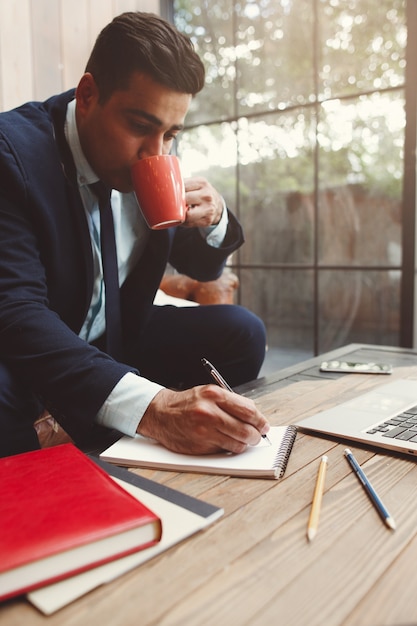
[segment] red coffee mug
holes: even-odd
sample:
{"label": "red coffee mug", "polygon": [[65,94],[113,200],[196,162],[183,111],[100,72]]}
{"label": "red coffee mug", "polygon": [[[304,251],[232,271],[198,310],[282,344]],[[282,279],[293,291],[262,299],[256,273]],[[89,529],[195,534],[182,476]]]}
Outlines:
{"label": "red coffee mug", "polygon": [[186,213],[185,190],[180,168],[179,159],[174,155],[157,155],[138,160],[131,168],[131,172],[134,189],[141,211],[149,227],[156,230],[167,228],[181,224],[185,221]]}

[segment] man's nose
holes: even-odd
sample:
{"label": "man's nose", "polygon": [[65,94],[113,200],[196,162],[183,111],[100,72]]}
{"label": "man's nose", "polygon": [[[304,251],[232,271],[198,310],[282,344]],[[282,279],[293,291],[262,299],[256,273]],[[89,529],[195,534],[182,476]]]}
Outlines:
{"label": "man's nose", "polygon": [[139,150],[138,153],[139,158],[146,158],[152,156],[158,156],[163,154],[163,148],[164,146],[163,137],[149,137],[144,141],[143,141]]}

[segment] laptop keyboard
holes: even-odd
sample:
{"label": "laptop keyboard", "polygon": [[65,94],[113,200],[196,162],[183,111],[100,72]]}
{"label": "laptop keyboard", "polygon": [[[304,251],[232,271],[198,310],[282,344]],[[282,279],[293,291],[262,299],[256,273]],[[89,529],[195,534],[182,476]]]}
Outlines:
{"label": "laptop keyboard", "polygon": [[388,437],[405,441],[417,442],[417,406],[414,406],[387,420],[367,431],[368,434],[372,434],[381,433],[383,437]]}

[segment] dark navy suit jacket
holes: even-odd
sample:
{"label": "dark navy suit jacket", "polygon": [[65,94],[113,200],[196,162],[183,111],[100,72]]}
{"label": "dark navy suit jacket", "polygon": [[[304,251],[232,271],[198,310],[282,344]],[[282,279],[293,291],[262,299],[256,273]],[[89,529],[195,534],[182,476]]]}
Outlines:
{"label": "dark navy suit jacket", "polygon": [[131,366],[157,290],[168,261],[179,271],[199,280],[212,280],[219,276],[227,258],[243,241],[241,227],[230,213],[228,231],[223,247],[216,249],[206,244],[197,229],[174,228],[162,231],[152,231],[144,253],[121,288],[122,322],[126,364],[116,362],[107,355],[77,337],[90,305],[93,283],[93,269],[90,237],[84,210],[76,182],[75,168],[64,134],[64,127],[67,104],[75,96],[72,90],[41,103],[33,102],[0,115],[0,359],[35,393],[47,401],[66,430],[76,438],[93,425],[95,415],[113,388],[125,373],[134,370]]}

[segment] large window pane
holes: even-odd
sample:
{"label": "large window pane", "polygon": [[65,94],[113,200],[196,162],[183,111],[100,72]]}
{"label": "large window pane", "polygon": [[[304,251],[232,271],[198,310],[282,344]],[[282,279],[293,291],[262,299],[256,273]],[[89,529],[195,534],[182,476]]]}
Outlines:
{"label": "large window pane", "polygon": [[230,207],[236,210],[236,176],[237,154],[237,142],[235,129],[236,125],[223,123],[206,126],[200,126],[181,133],[178,145],[178,151],[181,161],[182,171],[185,177],[200,175],[206,177],[215,187],[219,189]]}
{"label": "large window pane", "polygon": [[318,18],[321,45],[320,50],[321,55],[319,72],[320,80],[320,99],[373,90],[395,87],[404,83],[406,31],[404,0],[320,0]]}
{"label": "large window pane", "polygon": [[401,275],[399,271],[352,271],[346,270],[340,271],[322,270],[319,275],[319,352],[323,352],[346,344],[358,342],[381,345],[399,345],[400,283]]}
{"label": "large window pane", "polygon": [[346,185],[322,190],[319,195],[319,219],[318,223],[320,263],[327,265],[339,265],[352,266],[356,265],[379,266],[379,265],[401,267],[401,208],[399,202],[380,192],[371,192],[361,185]]}
{"label": "large window pane", "polygon": [[314,322],[313,307],[313,272],[304,270],[270,270],[266,272],[262,270],[244,269],[239,272],[242,298],[246,306],[263,318],[267,328],[267,337],[268,345],[277,347],[281,349],[292,348],[313,354],[313,326]]}
{"label": "large window pane", "polygon": [[348,101],[333,100],[323,104],[318,132],[320,150],[319,171],[320,184],[319,203],[319,261],[325,264],[356,265],[401,265],[401,213],[404,131],[404,100],[402,92],[367,95]]}
{"label": "large window pane", "polygon": [[311,9],[311,0],[299,0],[295,2],[287,0],[247,0],[235,3],[237,28],[236,32],[237,102],[237,111],[239,115],[284,108],[285,106],[309,102],[314,99],[314,55],[305,52],[313,49],[313,15]]}
{"label": "large window pane", "polygon": [[238,140],[239,152],[239,195],[240,217],[244,226],[248,232],[247,244],[242,248],[241,261],[248,264],[301,263],[311,263],[313,259],[314,217],[314,204],[310,198],[314,187],[314,116],[311,110],[296,109],[289,112],[265,117],[242,119],[239,124]]}
{"label": "large window pane", "polygon": [[206,85],[204,90],[192,101],[187,120],[188,124],[203,123],[211,120],[231,117],[235,111],[235,75],[234,18],[233,20],[234,6],[233,0],[218,0],[214,3],[209,0],[198,2],[186,0],[174,0],[174,17],[176,26],[183,32],[192,39],[196,50],[205,65],[206,71]]}

